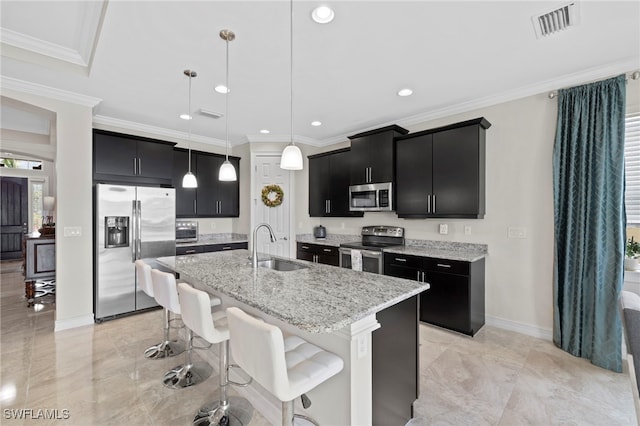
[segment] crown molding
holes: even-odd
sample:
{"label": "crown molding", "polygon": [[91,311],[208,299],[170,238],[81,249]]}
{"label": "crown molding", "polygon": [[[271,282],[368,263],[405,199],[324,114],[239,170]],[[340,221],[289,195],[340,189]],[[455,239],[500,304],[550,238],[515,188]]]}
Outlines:
{"label": "crown molding", "polygon": [[23,93],[39,96],[89,107],[93,108],[103,101],[102,99],[81,94],[22,80],[17,79],[10,77],[0,76],[0,90],[12,90]]}
{"label": "crown molding", "polygon": [[[141,133],[145,135],[164,139],[168,138],[177,141],[185,141],[189,139],[189,134],[185,132],[154,126],[139,123],[120,119],[101,115],[94,115],[93,120],[94,127],[101,128],[104,130],[118,130],[136,133]],[[217,146],[226,147],[226,141],[214,138],[191,134],[191,141]]]}
{"label": "crown molding", "polygon": [[1,28],[1,33],[2,43],[42,55],[46,56],[76,65],[87,67],[88,63],[77,50],[66,47],[43,40],[5,28]]}
{"label": "crown molding", "polygon": [[[246,135],[247,142],[254,143],[286,143],[291,142],[292,136],[288,134],[286,135],[269,135],[256,134],[252,135]],[[320,147],[326,145],[321,141],[319,141],[313,138],[297,135],[293,135],[293,142],[312,146],[316,147]]]}

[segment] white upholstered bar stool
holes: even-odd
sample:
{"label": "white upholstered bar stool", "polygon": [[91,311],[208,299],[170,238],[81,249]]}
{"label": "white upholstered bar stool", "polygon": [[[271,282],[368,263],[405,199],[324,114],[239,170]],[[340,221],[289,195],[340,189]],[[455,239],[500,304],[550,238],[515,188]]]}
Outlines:
{"label": "white upholstered bar stool", "polygon": [[[164,308],[164,317],[163,321],[164,337],[164,341],[146,349],[144,353],[144,357],[151,359],[160,359],[175,356],[183,352],[185,348],[183,342],[171,341],[169,336],[170,330],[170,316],[168,308]],[[150,297],[155,298],[153,290],[153,285],[151,275],[152,268],[145,262],[140,259],[135,261],[135,268],[137,280],[142,290]]]}
{"label": "white upholstered bar stool", "polygon": [[327,380],[338,373],[343,369],[343,359],[312,344],[297,336],[291,336],[284,338],[282,332],[277,326],[265,323],[247,314],[239,308],[229,307],[227,311],[231,350],[235,362],[257,382],[282,401],[282,426],[292,426],[295,418],[306,420],[317,425],[314,420],[302,415],[294,415],[294,400]]}
{"label": "white upholstered bar stool", "polygon": [[[185,363],[174,368],[165,373],[163,380],[163,384],[170,388],[182,388],[195,385],[207,379],[212,374],[212,369],[210,365],[206,363],[193,363],[193,332],[188,326],[188,333],[186,359]],[[151,273],[154,291],[154,295],[158,303],[174,314],[182,314],[177,288],[177,283],[173,274],[157,270],[158,269],[152,269]]]}
{"label": "white upholstered bar stool", "polygon": [[233,398],[233,404],[230,403],[230,399],[227,394],[227,386],[231,383],[228,378],[229,340],[229,333],[226,314],[220,311],[211,313],[208,293],[194,288],[184,283],[178,283],[178,292],[182,313],[183,322],[192,331],[211,344],[218,344],[219,350],[219,400],[203,407],[198,412],[193,420],[194,425],[240,425],[247,424],[251,419],[253,409],[246,399],[237,397]]}

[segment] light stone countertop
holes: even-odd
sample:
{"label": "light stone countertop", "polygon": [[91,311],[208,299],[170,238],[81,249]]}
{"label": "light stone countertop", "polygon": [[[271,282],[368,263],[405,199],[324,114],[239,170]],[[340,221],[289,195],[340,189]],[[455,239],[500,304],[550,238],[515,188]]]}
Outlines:
{"label": "light stone countertop", "polygon": [[217,234],[199,234],[197,242],[176,243],[176,247],[195,246],[201,245],[216,244],[226,244],[244,242],[248,242],[247,234],[223,233]]}
{"label": "light stone countertop", "polygon": [[235,250],[182,256],[164,257],[157,259],[159,263],[180,274],[182,280],[210,288],[213,294],[220,293],[259,310],[273,317],[311,333],[327,333],[339,330],[367,316],[375,313],[428,289],[429,284],[408,280],[298,260],[284,259],[293,263],[303,264],[309,268],[284,272],[259,267],[255,272],[249,263],[249,250]]}
{"label": "light stone countertop", "polygon": [[353,242],[361,240],[361,235],[354,235],[332,234],[328,234],[325,239],[318,239],[313,236],[313,234],[297,234],[296,237],[296,241],[302,243],[306,243],[338,247],[343,243]]}
{"label": "light stone countertop", "polygon": [[473,262],[488,256],[488,250],[487,245],[483,244],[465,243],[427,240],[406,240],[404,247],[384,248],[384,252],[419,256],[462,261]]}

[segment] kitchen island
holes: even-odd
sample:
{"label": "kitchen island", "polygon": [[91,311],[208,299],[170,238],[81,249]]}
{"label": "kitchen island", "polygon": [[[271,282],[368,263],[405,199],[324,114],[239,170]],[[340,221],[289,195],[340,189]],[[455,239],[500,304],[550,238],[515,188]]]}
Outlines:
{"label": "kitchen island", "polygon": [[[409,348],[400,347],[395,341],[377,345],[391,352],[378,356],[375,362],[382,369],[386,366],[393,370],[390,354],[417,350],[418,341],[417,324],[418,294],[428,289],[428,284],[297,260],[288,262],[303,265],[303,269],[280,271],[260,267],[255,270],[251,267],[247,250],[236,250],[231,252],[218,252],[184,256],[158,258],[160,263],[179,274],[180,279],[221,298],[225,307],[236,306],[273,324],[277,325],[286,333],[296,334],[309,341],[342,357],[345,364],[343,371],[309,393],[313,405],[306,410],[296,406],[298,412],[304,411],[322,424],[335,425],[365,425],[377,423],[373,402],[376,385],[372,333],[381,327],[378,316],[387,318],[390,330],[409,330]],[[277,423],[279,402],[255,385],[244,394],[268,419]],[[378,383],[379,388],[414,387],[405,391],[417,396],[417,377],[410,385]],[[417,366],[406,366],[406,370],[417,374]]]}

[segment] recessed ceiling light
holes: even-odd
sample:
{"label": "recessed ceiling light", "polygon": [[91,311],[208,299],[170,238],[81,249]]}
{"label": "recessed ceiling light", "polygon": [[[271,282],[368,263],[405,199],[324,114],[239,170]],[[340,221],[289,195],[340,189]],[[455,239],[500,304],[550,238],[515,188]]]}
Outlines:
{"label": "recessed ceiling light", "polygon": [[231,91],[224,85],[219,85],[214,88],[214,89],[216,92],[224,94],[228,93]]}
{"label": "recessed ceiling light", "polygon": [[412,95],[413,91],[411,89],[405,88],[400,90],[397,93],[398,96],[404,97]]}
{"label": "recessed ceiling light", "polygon": [[186,113],[182,114],[179,117],[184,120],[191,120],[192,118],[192,116]]}
{"label": "recessed ceiling light", "polygon": [[261,128],[260,133],[264,134],[268,134],[271,132],[267,129],[262,129]]}
{"label": "recessed ceiling light", "polygon": [[322,5],[318,7],[313,10],[311,15],[313,20],[318,23],[323,24],[329,23],[334,19],[335,15],[334,11],[330,7]]}
{"label": "recessed ceiling light", "polygon": [[315,126],[320,126],[323,124],[319,121],[314,121],[310,123],[312,124],[310,125]]}

